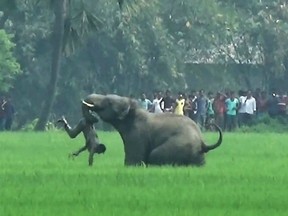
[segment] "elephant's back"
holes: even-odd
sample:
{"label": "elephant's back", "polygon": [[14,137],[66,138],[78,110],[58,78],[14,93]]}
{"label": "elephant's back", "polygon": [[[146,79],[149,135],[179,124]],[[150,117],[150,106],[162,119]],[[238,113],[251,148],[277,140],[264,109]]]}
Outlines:
{"label": "elephant's back", "polygon": [[162,114],[155,114],[150,116],[149,121],[149,127],[150,133],[158,133],[158,137],[163,137],[164,140],[167,137],[180,136],[190,140],[202,140],[201,130],[198,126],[193,120],[188,117],[169,113],[164,113]]}
{"label": "elephant's back", "polygon": [[190,118],[186,116],[174,114],[172,113],[160,113],[156,114],[151,114],[150,119],[153,125],[154,124],[158,125],[159,123],[159,126],[164,127],[165,125],[169,127],[171,126],[171,124],[176,126],[180,128],[190,126],[199,129],[196,123]]}

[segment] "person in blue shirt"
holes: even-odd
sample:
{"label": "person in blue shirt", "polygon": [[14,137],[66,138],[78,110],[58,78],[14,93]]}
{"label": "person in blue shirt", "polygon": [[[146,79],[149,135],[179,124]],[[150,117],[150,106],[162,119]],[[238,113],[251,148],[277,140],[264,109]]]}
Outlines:
{"label": "person in blue shirt", "polygon": [[238,100],[235,96],[235,92],[231,90],[230,97],[226,99],[225,103],[226,107],[226,129],[229,131],[235,130],[237,125],[237,110],[239,105],[239,101]]}
{"label": "person in blue shirt", "polygon": [[147,100],[145,93],[142,93],[139,100],[138,101],[139,106],[144,109],[148,111],[152,108],[153,104],[152,103],[148,98]]}

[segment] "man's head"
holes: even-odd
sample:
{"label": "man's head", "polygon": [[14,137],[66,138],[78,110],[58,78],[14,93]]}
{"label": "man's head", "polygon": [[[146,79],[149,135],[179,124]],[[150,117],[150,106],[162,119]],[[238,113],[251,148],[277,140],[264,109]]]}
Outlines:
{"label": "man's head", "polygon": [[213,98],[213,92],[209,91],[208,94],[208,98],[211,99]]}
{"label": "man's head", "polygon": [[191,97],[194,98],[197,94],[195,90],[192,90],[191,93]]}
{"label": "man's head", "polygon": [[141,100],[145,100],[146,98],[146,94],[144,93],[142,93],[140,97]]}
{"label": "man's head", "polygon": [[96,149],[96,153],[100,154],[103,153],[104,154],[106,150],[106,146],[104,144],[101,144],[97,145]]}
{"label": "man's head", "polygon": [[233,101],[235,98],[235,92],[234,91],[230,91],[230,97]]}
{"label": "man's head", "polygon": [[171,91],[170,90],[166,90],[165,95],[166,97],[170,97],[171,95]]}
{"label": "man's head", "polygon": [[247,93],[247,98],[251,98],[252,96],[252,94],[251,90],[248,90]]}
{"label": "man's head", "polygon": [[161,99],[162,97],[162,93],[163,92],[159,91],[157,93],[157,99]]}
{"label": "man's head", "polygon": [[199,92],[199,96],[202,97],[204,96],[204,89],[201,89]]}
{"label": "man's head", "polygon": [[266,91],[261,91],[260,95],[262,99],[263,98],[266,98],[267,96],[267,95]]}

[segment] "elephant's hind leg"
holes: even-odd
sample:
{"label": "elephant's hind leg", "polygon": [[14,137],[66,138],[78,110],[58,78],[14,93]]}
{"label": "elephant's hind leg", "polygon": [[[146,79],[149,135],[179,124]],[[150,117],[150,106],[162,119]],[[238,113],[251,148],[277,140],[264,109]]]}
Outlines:
{"label": "elephant's hind leg", "polygon": [[188,166],[190,165],[201,166],[205,164],[204,154],[200,153],[193,153],[193,150],[192,150],[190,145],[178,146],[171,144],[165,144],[167,145],[162,145],[158,147],[155,149],[153,149],[148,158],[148,164],[155,165],[181,165]]}

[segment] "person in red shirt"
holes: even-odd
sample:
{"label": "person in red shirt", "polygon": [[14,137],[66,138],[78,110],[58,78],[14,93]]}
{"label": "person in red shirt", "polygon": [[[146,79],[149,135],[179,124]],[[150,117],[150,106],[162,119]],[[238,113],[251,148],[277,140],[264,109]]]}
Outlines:
{"label": "person in red shirt", "polygon": [[261,91],[260,95],[257,99],[256,102],[257,114],[257,118],[260,119],[262,118],[265,113],[267,113],[268,109],[267,111],[268,100],[267,93],[265,91]]}
{"label": "person in red shirt", "polygon": [[215,114],[215,122],[219,127],[224,128],[224,120],[226,108],[225,101],[225,96],[219,92],[218,92],[213,102],[213,107]]}

